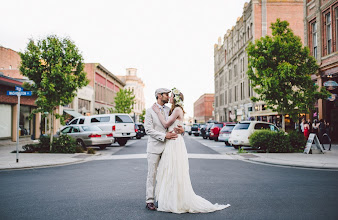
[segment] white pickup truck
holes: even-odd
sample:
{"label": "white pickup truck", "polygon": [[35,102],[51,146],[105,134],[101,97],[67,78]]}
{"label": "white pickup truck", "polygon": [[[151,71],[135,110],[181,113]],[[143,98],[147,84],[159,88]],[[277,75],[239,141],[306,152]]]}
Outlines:
{"label": "white pickup truck", "polygon": [[89,124],[95,125],[102,129],[104,131],[109,131],[113,132],[114,142],[118,142],[119,146],[124,146],[130,138],[135,137],[136,135],[135,131],[134,122],[131,117],[127,114],[120,113],[117,113],[113,114],[105,114],[89,116],[85,116],[77,117],[72,120],[67,124],[72,125],[91,125]]}

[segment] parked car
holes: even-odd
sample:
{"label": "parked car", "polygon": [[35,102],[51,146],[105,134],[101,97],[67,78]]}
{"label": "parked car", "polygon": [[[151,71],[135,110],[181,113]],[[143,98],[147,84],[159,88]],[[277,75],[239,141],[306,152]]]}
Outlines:
{"label": "parked car", "polygon": [[225,145],[229,145],[229,144],[228,140],[231,133],[236,124],[237,123],[231,122],[227,122],[226,124],[221,130],[219,134],[218,141],[223,142],[225,142]]}
{"label": "parked car", "polygon": [[184,125],[184,128],[185,132],[189,134],[190,136],[191,134],[191,126],[189,125]]}
{"label": "parked car", "polygon": [[213,123],[208,123],[206,129],[205,139],[209,138],[210,140],[210,134],[211,130],[210,132],[211,127],[215,124]]}
{"label": "parked car", "polygon": [[104,149],[108,146],[110,146],[114,141],[113,133],[110,131],[104,131],[97,126],[93,125],[69,125],[64,127],[60,132],[59,130],[55,136],[54,134],[54,137],[58,137],[61,135],[68,135],[76,141],[82,148],[86,149],[87,146],[96,146],[103,150]]}
{"label": "parked car", "polygon": [[278,127],[271,123],[259,121],[242,121],[244,122],[239,122],[234,128],[231,133],[229,139],[229,143],[236,149],[237,149],[242,146],[250,146],[249,139],[250,139],[250,135],[255,131],[263,129],[267,129],[275,131],[279,131]]}
{"label": "parked car", "polygon": [[209,139],[212,140],[218,141],[218,138],[220,130],[225,126],[225,123],[223,122],[219,122],[221,123],[214,123],[214,125],[212,126],[210,130],[210,134]]}
{"label": "parked car", "polygon": [[108,131],[112,132],[115,140],[120,146],[124,146],[130,138],[134,137],[136,136],[134,122],[131,117],[127,114],[119,113],[115,113],[117,114],[106,114],[89,116],[85,116],[77,117],[70,121],[68,125],[96,125],[102,129],[104,131]]}
{"label": "parked car", "polygon": [[202,138],[205,139],[206,139],[206,131],[207,125],[201,125],[200,130],[200,136],[204,137]]}
{"label": "parked car", "polygon": [[140,139],[145,136],[146,132],[145,134],[145,129],[143,125],[144,124],[138,123],[136,123],[135,126],[136,138],[139,139]]}
{"label": "parked car", "polygon": [[195,135],[195,136],[199,136],[200,128],[200,124],[198,123],[194,123],[191,127],[191,133]]}

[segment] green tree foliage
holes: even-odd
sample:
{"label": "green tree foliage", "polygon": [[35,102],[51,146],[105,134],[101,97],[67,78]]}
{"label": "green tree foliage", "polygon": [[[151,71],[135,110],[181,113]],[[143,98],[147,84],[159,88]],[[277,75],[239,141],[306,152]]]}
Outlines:
{"label": "green tree foliage", "polygon": [[283,114],[288,114],[295,119],[299,113],[305,113],[314,108],[314,103],[319,99],[326,99],[330,94],[322,87],[321,91],[318,91],[318,86],[314,84],[310,76],[318,72],[318,66],[314,57],[310,56],[308,47],[303,47],[301,40],[298,36],[295,36],[293,32],[289,27],[289,22],[278,20],[271,24],[272,36],[267,36],[255,41],[255,43],[250,42],[247,48],[249,59],[249,67],[247,73],[252,83],[254,90],[258,95],[258,97],[251,97],[254,102],[262,100],[267,104],[268,108],[272,109]]}
{"label": "green tree foliage", "polygon": [[146,111],[144,108],[142,111],[142,113],[139,118],[141,124],[142,123],[143,123],[145,119],[145,115]]}
{"label": "green tree foliage", "polygon": [[[33,114],[39,112],[49,112],[54,117],[53,112],[57,106],[70,104],[76,95],[79,88],[86,86],[89,82],[83,69],[84,69],[83,58],[75,44],[69,38],[58,38],[57,36],[51,35],[44,39],[36,41],[30,40],[25,51],[20,53],[21,61],[20,72],[34,82],[31,84],[25,82],[24,87],[29,90],[35,95],[37,95],[37,101],[36,99],[37,109],[33,110]],[[58,119],[61,116],[55,113],[55,115]],[[51,128],[53,130],[52,125]]]}
{"label": "green tree foliage", "polygon": [[134,99],[135,101],[135,96],[133,95],[133,91],[126,89],[120,89],[117,93],[114,99],[115,104],[114,111],[114,112],[119,113],[125,113],[130,114],[133,109]]}

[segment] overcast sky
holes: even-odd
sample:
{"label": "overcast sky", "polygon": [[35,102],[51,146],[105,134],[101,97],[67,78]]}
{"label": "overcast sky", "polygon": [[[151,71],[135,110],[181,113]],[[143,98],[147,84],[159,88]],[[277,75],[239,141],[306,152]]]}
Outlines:
{"label": "overcast sky", "polygon": [[146,107],[150,107],[155,100],[154,91],[160,87],[171,88],[175,87],[181,90],[185,96],[185,109],[188,116],[193,116],[193,104],[203,93],[214,93],[214,81],[213,50],[219,36],[223,37],[227,30],[236,24],[236,19],[242,15],[245,0],[105,0],[48,0],[1,0],[0,45],[18,51],[25,50],[29,38],[38,39],[43,38],[50,34],[55,34],[61,37],[69,36],[80,49],[86,62],[100,63],[115,75],[125,75],[125,68],[137,68],[139,77],[145,82]]}

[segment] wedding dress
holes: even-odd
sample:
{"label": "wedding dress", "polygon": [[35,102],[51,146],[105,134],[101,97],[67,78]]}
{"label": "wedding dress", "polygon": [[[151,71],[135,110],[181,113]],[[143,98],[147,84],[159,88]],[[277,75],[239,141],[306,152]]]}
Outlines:
{"label": "wedding dress", "polygon": [[[229,204],[223,205],[213,204],[200,196],[196,195],[192,187],[189,172],[189,166],[187,150],[182,136],[178,134],[178,138],[174,140],[167,140],[166,145],[161,157],[157,172],[156,179],[157,182],[155,190],[156,201],[158,201],[158,211],[178,213],[202,213],[211,212],[224,209],[230,206]],[[176,120],[167,130],[172,131],[178,124],[182,125],[183,122]]]}

